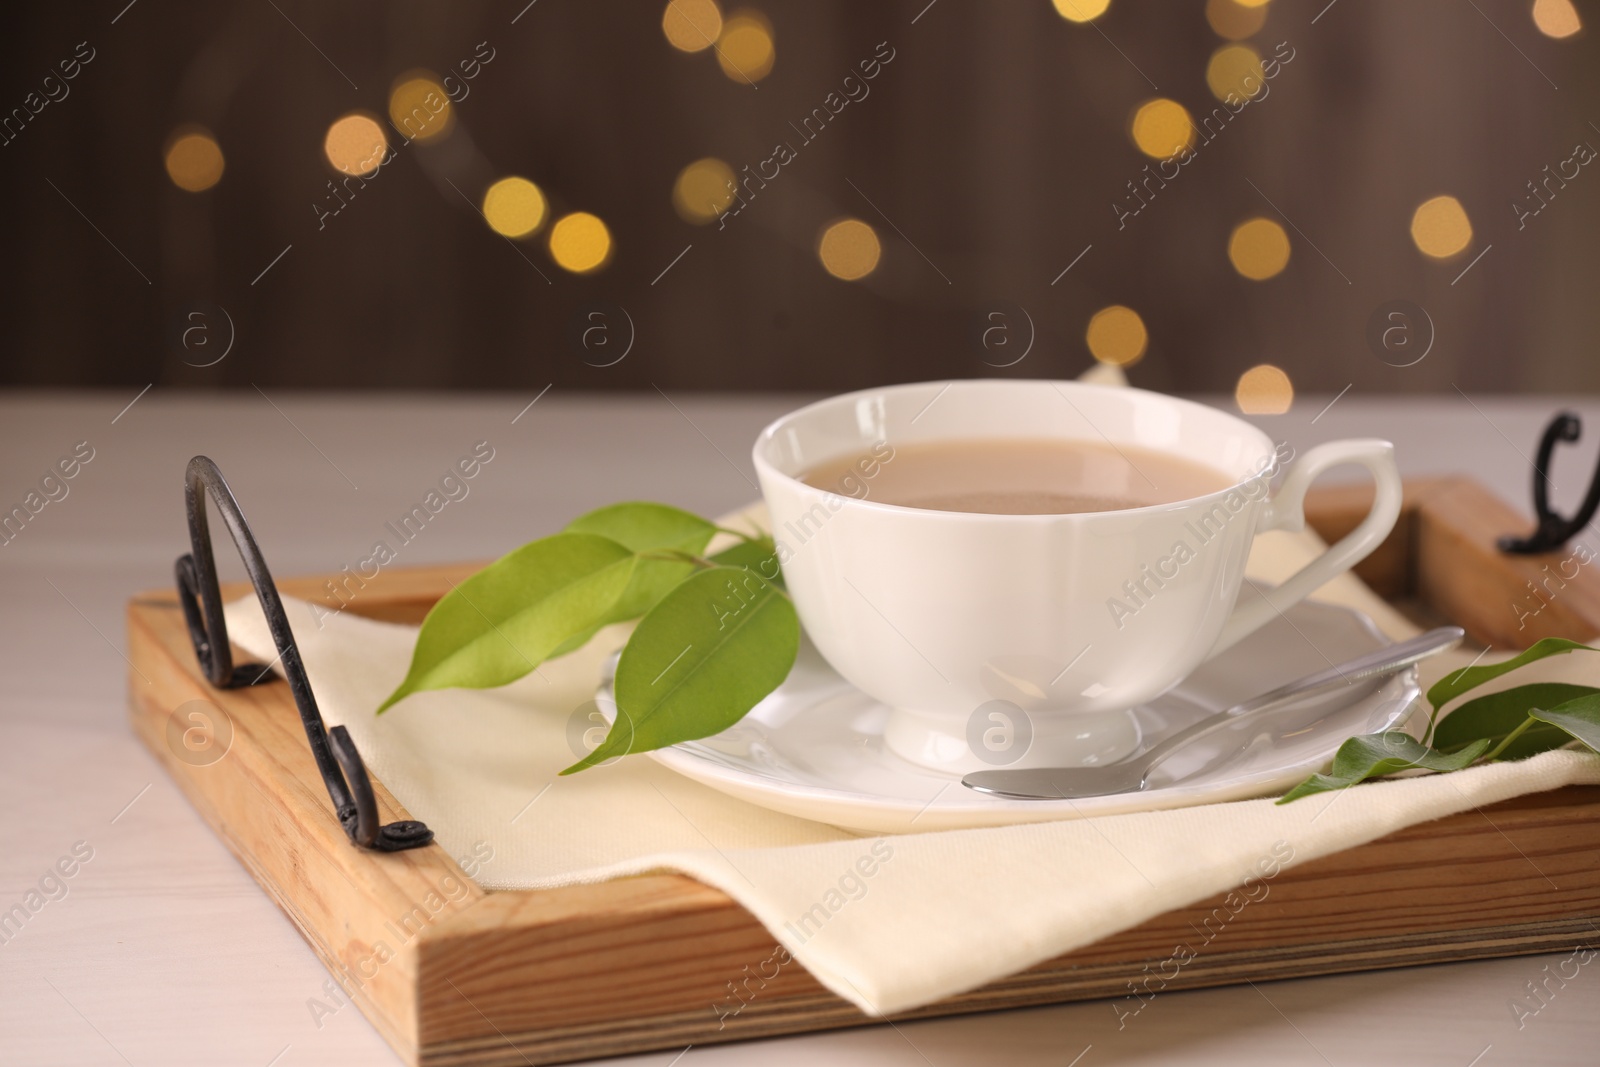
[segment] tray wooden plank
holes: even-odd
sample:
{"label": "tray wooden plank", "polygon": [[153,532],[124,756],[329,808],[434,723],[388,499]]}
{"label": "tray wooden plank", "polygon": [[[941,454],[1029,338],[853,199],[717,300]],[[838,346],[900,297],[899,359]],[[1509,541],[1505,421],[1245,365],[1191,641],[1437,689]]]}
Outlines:
{"label": "tray wooden plank", "polygon": [[[409,1064],[472,1067],[561,1061],[865,1024],[875,1021],[826,991],[792,961],[767,979],[777,946],[760,924],[726,895],[683,876],[659,875],[546,891],[484,892],[437,846],[396,854],[367,854],[350,846],[334,817],[285,685],[240,690],[215,691],[200,677],[175,595],[159,591],[135,598],[128,607],[130,660],[151,683],[130,672],[131,713],[136,730],[228,846],[301,931],[351,998]],[[1279,874],[1265,898],[1242,909],[1207,943],[1202,935],[1223,897],[1173,912],[980,989],[896,1018],[923,1017],[1111,997],[1122,1012],[1139,1007],[1130,990],[1182,943],[1199,951],[1163,988],[1187,988],[1572,948],[1593,938],[1600,919],[1600,788],[1570,787],[1439,820]],[[1460,608],[1448,568],[1423,578],[1418,564],[1444,543],[1475,559],[1485,536],[1523,528],[1520,515],[1502,522],[1473,483],[1451,480],[1410,487],[1403,526],[1366,567],[1383,593]],[[413,622],[473,564],[386,572],[357,595],[348,611]],[[169,745],[169,723],[179,707],[205,700],[228,715],[234,735],[226,757],[205,767],[189,764]],[[1590,584],[1540,611],[1544,626],[1571,624],[1567,637],[1600,633],[1585,605],[1600,604]],[[1327,537],[1363,507],[1360,488],[1314,493],[1313,524]],[[325,578],[280,581],[290,595],[320,599]],[[408,816],[375,779],[383,820]],[[1479,632],[1528,643],[1486,614]]]}
{"label": "tray wooden plank", "polygon": [[[401,925],[433,893],[446,897],[441,915],[467,909],[485,895],[438,846],[378,857],[352,848],[334,814],[285,683],[224,691],[212,688],[200,673],[175,594],[161,593],[136,598],[128,608],[129,660],[150,682],[130,671],[131,714],[135,730],[223,840],[311,943],[340,984],[397,1050],[415,1045],[417,1014],[415,953],[402,946],[389,924]],[[168,732],[189,725],[186,705],[202,700],[226,715],[233,735],[225,756],[213,763],[200,766],[182,759]],[[373,778],[381,820],[407,817],[381,782]],[[376,949],[379,942],[395,952],[392,960]]]}
{"label": "tray wooden plank", "polygon": [[[1522,649],[1549,635],[1585,640],[1600,634],[1600,582],[1594,579],[1595,566],[1580,562],[1579,537],[1564,549],[1535,555],[1508,555],[1497,550],[1495,540],[1504,534],[1526,535],[1533,523],[1473,479],[1462,477],[1407,480],[1400,521],[1388,539],[1354,570],[1376,593],[1429,626],[1447,620],[1463,627],[1473,641],[1488,647]],[[1369,483],[1314,490],[1307,499],[1307,521],[1329,542],[1352,530],[1370,510],[1374,490]]]}

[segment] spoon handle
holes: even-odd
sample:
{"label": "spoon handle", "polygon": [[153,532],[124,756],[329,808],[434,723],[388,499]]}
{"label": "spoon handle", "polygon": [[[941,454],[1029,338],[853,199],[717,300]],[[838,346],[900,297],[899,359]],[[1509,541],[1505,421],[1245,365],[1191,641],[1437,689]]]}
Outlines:
{"label": "spoon handle", "polygon": [[1336,666],[1314,673],[1207,717],[1169,736],[1136,758],[1143,762],[1145,780],[1156,766],[1185,745],[1247,717],[1270,710],[1291,699],[1388,675],[1456,645],[1464,638],[1464,631],[1459,627],[1447,626],[1431,630],[1409,640],[1390,645]]}

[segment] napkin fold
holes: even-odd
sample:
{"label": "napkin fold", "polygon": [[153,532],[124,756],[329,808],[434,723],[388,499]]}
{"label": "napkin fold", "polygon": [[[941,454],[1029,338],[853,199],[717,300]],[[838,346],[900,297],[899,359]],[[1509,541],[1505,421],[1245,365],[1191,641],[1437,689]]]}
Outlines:
{"label": "napkin fold", "polygon": [[[417,628],[378,622],[289,599],[284,602],[313,688],[327,722],[346,726],[373,772],[480,884],[493,890],[551,887],[661,871],[678,871],[720,889],[748,909],[821,984],[871,1015],[904,1011],[963,992],[1231,888],[1266,885],[1284,869],[1419,823],[1523,794],[1600,780],[1600,757],[1566,750],[1452,774],[1379,782],[1278,807],[1269,799],[1020,826],[870,838],[757,807],[683,778],[640,754],[563,779],[557,773],[584,752],[582,733],[601,726],[592,701],[603,659],[625,639],[625,627],[604,631],[589,645],[500,690],[417,693],[378,718],[372,712],[405,675]],[[1255,580],[1279,581],[1322,548],[1314,534],[1276,531],[1258,538],[1248,571]],[[1348,574],[1318,592],[1321,599],[1361,609],[1393,638],[1411,636],[1416,628]],[[227,625],[235,643],[266,662],[277,654],[254,598],[226,605]],[[1471,658],[1458,656],[1428,662],[1424,683]],[[1538,664],[1547,680],[1569,670],[1558,657]]]}

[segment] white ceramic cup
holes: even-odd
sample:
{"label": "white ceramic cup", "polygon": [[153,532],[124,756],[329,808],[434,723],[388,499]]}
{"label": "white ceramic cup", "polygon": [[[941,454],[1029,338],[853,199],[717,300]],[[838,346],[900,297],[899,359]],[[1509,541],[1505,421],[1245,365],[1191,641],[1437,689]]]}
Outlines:
{"label": "white ceramic cup", "polygon": [[[1276,492],[1269,493],[1278,454],[1269,436],[1243,420],[1203,405],[1142,390],[1053,381],[969,380],[870,389],[826,399],[790,413],[761,432],[753,453],[788,588],[810,640],[844,678],[891,709],[884,736],[891,750],[916,763],[960,773],[993,765],[1082,765],[1116,760],[1139,744],[1130,709],[1167,691],[1210,656],[1236,642],[1368,555],[1390,532],[1400,512],[1401,486],[1390,442],[1368,438],[1318,445],[1290,463]],[[799,480],[808,470],[844,457],[869,456],[913,442],[1047,438],[1139,447],[1202,463],[1230,479],[1229,488],[1184,501],[1117,511],[1058,515],[970,514],[901,507],[870,500],[870,477],[848,478],[835,492]],[[1264,530],[1304,528],[1303,495],[1319,473],[1347,463],[1366,467],[1377,484],[1374,508],[1354,530],[1274,590],[1236,605],[1253,539]]]}

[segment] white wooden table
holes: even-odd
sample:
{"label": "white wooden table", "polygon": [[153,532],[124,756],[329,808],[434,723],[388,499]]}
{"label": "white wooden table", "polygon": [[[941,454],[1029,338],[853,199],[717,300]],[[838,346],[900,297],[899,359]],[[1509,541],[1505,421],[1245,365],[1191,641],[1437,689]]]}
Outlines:
{"label": "white wooden table", "polygon": [[[266,898],[131,735],[125,721],[122,604],[136,590],[170,584],[174,558],[186,549],[181,472],[192,454],[210,454],[230,479],[274,571],[281,576],[351,565],[477,440],[491,441],[497,458],[401,555],[400,565],[496,556],[593,506],[625,498],[654,498],[717,514],[756,496],[747,451],[758,428],[802,398],[643,396],[611,399],[550,393],[524,411],[533,394],[467,397],[174,394],[153,390],[124,412],[134,393],[0,394],[0,512],[18,503],[57,460],[88,440],[95,456],[0,552],[0,914],[47,882],[21,929],[0,928],[0,1064],[332,1066],[397,1062],[354,1006],[317,1020],[309,1006],[329,977],[283,914]],[[1510,1005],[1563,956],[1500,960],[1162,995],[1123,1031],[1106,1002],[1038,1009],[690,1050],[677,1063],[953,1065],[1316,1064],[1593,1064],[1600,1055],[1600,960],[1544,993],[1547,1004],[1519,1027]],[[1338,437],[1380,435],[1397,441],[1402,469],[1411,474],[1470,472],[1526,508],[1536,439],[1547,416],[1571,397],[1497,401],[1454,394],[1435,400],[1369,399],[1302,397],[1292,414],[1258,421],[1298,447]],[[1594,466],[1564,452],[1554,474],[1560,507],[1573,508]],[[1600,435],[1600,402],[1581,401],[1589,437],[1575,452],[1589,458]],[[93,857],[57,883],[46,878],[80,841]],[[242,575],[231,550],[218,543],[226,577]],[[677,1051],[629,1061],[667,1065]]]}

